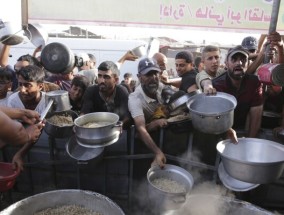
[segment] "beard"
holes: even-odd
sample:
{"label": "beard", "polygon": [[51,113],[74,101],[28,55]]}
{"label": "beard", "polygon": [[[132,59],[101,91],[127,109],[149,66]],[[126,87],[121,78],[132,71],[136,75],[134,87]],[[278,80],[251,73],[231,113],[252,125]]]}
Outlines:
{"label": "beard", "polygon": [[159,83],[149,83],[147,84],[143,84],[141,85],[143,90],[144,91],[146,95],[156,95],[159,85]]}
{"label": "beard", "polygon": [[245,73],[243,69],[241,68],[235,68],[232,70],[228,70],[228,73],[231,78],[235,80],[240,80],[244,77]]}

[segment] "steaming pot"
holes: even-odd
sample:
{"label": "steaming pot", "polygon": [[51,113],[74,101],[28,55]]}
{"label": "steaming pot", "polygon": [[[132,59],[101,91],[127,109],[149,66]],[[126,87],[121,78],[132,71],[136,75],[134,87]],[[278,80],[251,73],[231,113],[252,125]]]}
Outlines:
{"label": "steaming pot", "polygon": [[232,127],[234,118],[234,110],[236,106],[237,102],[234,96],[227,94],[228,93],[217,92],[217,94],[208,96],[203,93],[192,96],[187,102],[187,106],[190,111],[193,127],[198,130],[204,133],[215,134],[220,134],[225,132]]}
{"label": "steaming pot", "polygon": [[[184,204],[186,200],[186,196],[191,190],[193,186],[194,182],[192,175],[184,169],[178,166],[168,164],[162,169],[158,166],[154,166],[149,169],[147,173],[148,187],[148,192],[149,198],[154,205],[153,207],[157,210],[161,212],[161,211],[174,210],[180,208]],[[167,192],[156,187],[152,182],[158,178],[165,178],[173,180],[184,186],[186,188],[186,192],[180,193],[173,193]]]}

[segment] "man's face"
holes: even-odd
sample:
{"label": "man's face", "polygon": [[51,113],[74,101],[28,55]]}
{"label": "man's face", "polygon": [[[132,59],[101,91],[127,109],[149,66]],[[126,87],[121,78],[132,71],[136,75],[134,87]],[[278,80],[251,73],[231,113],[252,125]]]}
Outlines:
{"label": "man's face", "polygon": [[69,96],[70,100],[75,101],[80,101],[82,99],[83,95],[83,89],[81,87],[74,85],[73,84],[69,91]]}
{"label": "man's face", "polygon": [[0,99],[2,99],[6,97],[7,96],[7,92],[11,89],[12,85],[12,82],[10,81],[4,80],[0,80]]}
{"label": "man's face", "polygon": [[175,59],[175,63],[176,69],[178,76],[182,76],[184,74],[188,71],[192,70],[193,66],[192,63],[187,63],[185,59]]}
{"label": "man's face", "polygon": [[207,73],[212,76],[215,76],[218,69],[219,69],[220,63],[220,52],[218,51],[214,51],[210,52],[204,53],[203,60],[204,66]]}
{"label": "man's face", "polygon": [[229,56],[229,57],[226,62],[226,64],[228,71],[230,77],[235,80],[241,80],[244,76],[248,66],[248,60],[246,56],[241,53],[237,53],[232,56]]}
{"label": "man's face", "polygon": [[41,89],[42,91],[43,85],[42,83],[33,82],[29,82],[25,80],[24,79],[20,74],[18,77],[19,94],[21,99],[23,103],[28,102],[29,102],[35,101],[39,98],[40,94]]}
{"label": "man's face", "polygon": [[106,71],[98,70],[98,80],[99,90],[102,92],[112,92],[116,85],[118,81],[118,79],[117,77],[115,78],[111,70]]}
{"label": "man's face", "polygon": [[158,91],[159,83],[158,72],[153,70],[154,71],[150,71],[145,75],[140,75],[138,76],[140,81],[141,85],[142,88],[145,93],[145,94],[150,95],[156,95],[157,89]]}
{"label": "man's face", "polygon": [[125,84],[128,84],[129,85],[132,80],[132,77],[126,77],[124,80]]}

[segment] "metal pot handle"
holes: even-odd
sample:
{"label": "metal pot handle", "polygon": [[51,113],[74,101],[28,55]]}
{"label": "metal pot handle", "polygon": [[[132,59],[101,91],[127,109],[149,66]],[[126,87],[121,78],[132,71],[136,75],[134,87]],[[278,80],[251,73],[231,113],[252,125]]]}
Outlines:
{"label": "metal pot handle", "polygon": [[113,128],[117,128],[120,132],[121,135],[122,132],[122,128],[123,122],[122,121],[118,121],[113,127]]}

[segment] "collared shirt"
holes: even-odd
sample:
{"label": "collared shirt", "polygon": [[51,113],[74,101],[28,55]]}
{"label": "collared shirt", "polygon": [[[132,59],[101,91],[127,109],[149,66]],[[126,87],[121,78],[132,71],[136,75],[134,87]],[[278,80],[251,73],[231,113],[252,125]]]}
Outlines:
{"label": "collared shirt", "polygon": [[243,77],[240,89],[238,90],[233,86],[230,78],[227,72],[223,74],[212,80],[213,86],[219,92],[224,92],[234,96],[237,101],[237,105],[234,112],[234,123],[233,128],[243,128],[245,124],[247,115],[251,107],[255,107],[263,104],[263,100],[262,85],[257,76],[253,75],[247,74]]}
{"label": "collared shirt", "polygon": [[129,95],[128,107],[131,114],[133,118],[140,116],[144,116],[145,118],[146,123],[149,123],[154,113],[159,106],[160,105],[164,103],[164,102],[161,96],[162,89],[165,87],[163,84],[159,83],[159,86],[157,92],[157,100],[149,97],[145,94],[140,84],[137,88],[136,88],[134,92]]}

